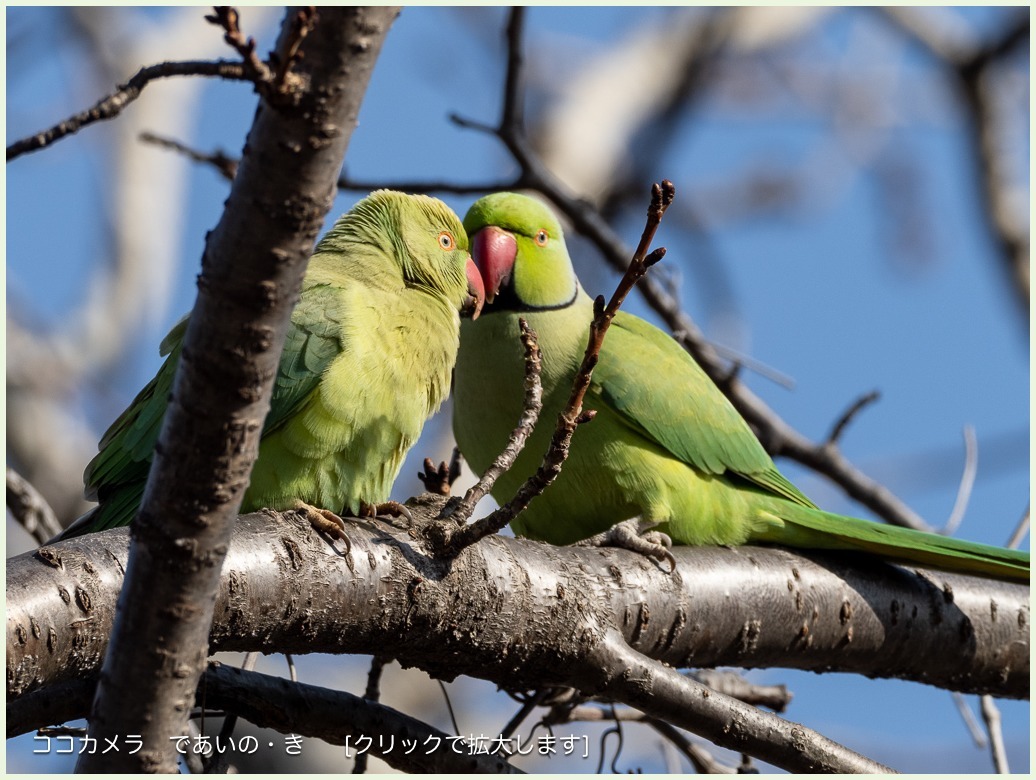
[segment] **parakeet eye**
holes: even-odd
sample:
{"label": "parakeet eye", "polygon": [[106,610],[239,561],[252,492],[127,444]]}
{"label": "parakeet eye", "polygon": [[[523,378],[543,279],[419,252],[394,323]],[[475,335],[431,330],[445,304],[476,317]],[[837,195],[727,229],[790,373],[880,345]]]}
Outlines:
{"label": "parakeet eye", "polygon": [[438,241],[442,249],[447,250],[452,250],[455,248],[456,244],[454,237],[449,231],[442,231],[438,237]]}
{"label": "parakeet eye", "polygon": [[536,234],[534,238],[537,245],[542,246],[546,245],[549,237],[546,231],[541,229]]}

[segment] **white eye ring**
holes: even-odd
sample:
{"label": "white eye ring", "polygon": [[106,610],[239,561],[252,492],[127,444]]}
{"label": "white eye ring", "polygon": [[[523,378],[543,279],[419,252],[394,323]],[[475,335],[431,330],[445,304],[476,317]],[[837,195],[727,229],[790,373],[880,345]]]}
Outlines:
{"label": "white eye ring", "polygon": [[449,251],[454,249],[456,244],[454,237],[449,231],[442,231],[438,237],[438,241],[442,249]]}
{"label": "white eye ring", "polygon": [[534,238],[535,243],[540,246],[544,246],[548,243],[549,236],[546,230],[540,229],[536,234]]}

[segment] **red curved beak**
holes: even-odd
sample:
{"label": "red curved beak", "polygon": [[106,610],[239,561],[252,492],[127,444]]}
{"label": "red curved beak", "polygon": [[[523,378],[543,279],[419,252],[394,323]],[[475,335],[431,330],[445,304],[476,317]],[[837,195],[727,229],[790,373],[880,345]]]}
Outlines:
{"label": "red curved beak", "polygon": [[484,284],[485,298],[488,303],[492,303],[502,286],[511,279],[517,254],[517,244],[513,235],[495,226],[486,226],[472,236],[472,256],[480,271]]}
{"label": "red curved beak", "polygon": [[468,284],[468,293],[460,313],[470,316],[472,320],[477,318],[483,307],[486,297],[482,278],[477,267],[470,257],[466,260],[466,273]]}

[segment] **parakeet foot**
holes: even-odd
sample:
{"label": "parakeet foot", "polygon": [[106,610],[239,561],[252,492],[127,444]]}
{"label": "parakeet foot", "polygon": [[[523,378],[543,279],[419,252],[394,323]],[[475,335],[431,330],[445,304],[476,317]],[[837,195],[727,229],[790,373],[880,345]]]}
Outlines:
{"label": "parakeet foot", "polygon": [[669,564],[669,574],[676,571],[676,560],[670,551],[672,544],[671,538],[663,532],[650,530],[656,523],[641,520],[637,517],[617,524],[608,530],[577,543],[581,546],[601,547],[606,546],[620,547],[648,557],[659,562],[666,560]]}
{"label": "parakeet foot", "polygon": [[304,516],[317,531],[341,540],[346,544],[346,553],[350,550],[351,544],[345,532],[346,523],[340,516],[329,510],[315,507],[301,500],[297,500],[293,510]]}
{"label": "parakeet foot", "polygon": [[385,502],[372,504],[361,502],[359,513],[361,517],[367,517],[374,518],[380,515],[390,515],[396,517],[404,517],[407,521],[409,526],[413,526],[415,522],[413,516],[407,508],[401,503],[394,501],[389,501]]}

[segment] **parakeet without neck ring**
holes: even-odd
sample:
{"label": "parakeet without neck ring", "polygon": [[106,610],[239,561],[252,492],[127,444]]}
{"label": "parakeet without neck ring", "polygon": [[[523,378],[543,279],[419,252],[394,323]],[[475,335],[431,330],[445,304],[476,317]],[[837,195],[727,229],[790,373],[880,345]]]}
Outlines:
{"label": "parakeet without neck ring", "polygon": [[[256,460],[241,511],[294,509],[300,502],[336,513],[357,513],[363,506],[385,502],[408,450],[416,441],[426,420],[447,397],[458,347],[460,311],[477,316],[483,301],[482,281],[468,253],[468,239],[459,218],[440,200],[382,190],[373,193],[340,218],[321,240],[307,266],[299,302],[293,312]],[[158,372],[102,437],[98,453],[85,470],[86,496],[100,503],[63,533],[63,537],[129,524],[138,509],[180,356],[188,315],[161,342],[160,353],[167,357]]]}
{"label": "parakeet without neck ring", "polygon": [[[588,538],[632,517],[654,525],[678,544],[738,545],[770,542],[795,548],[861,551],[898,561],[1028,582],[1029,554],[822,512],[780,473],[744,419],[692,358],[671,337],[638,317],[619,311],[608,332],[584,403],[597,417],[574,433],[569,456],[556,481],[512,522],[515,533],[561,545]],[[503,447],[521,411],[523,363],[517,320],[525,317],[538,335],[542,359],[543,408],[536,428],[512,469],[498,479],[492,495],[506,501],[539,465],[585,349],[594,304],[575,277],[560,224],[548,207],[521,194],[499,193],[477,200],[463,221],[486,289],[487,308],[478,322],[463,322],[455,376],[454,431],[462,454],[476,470],[484,470]]]}

